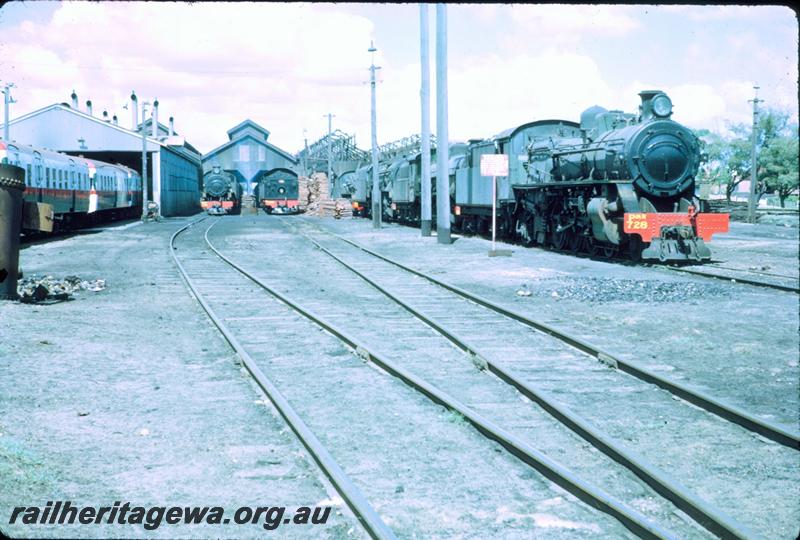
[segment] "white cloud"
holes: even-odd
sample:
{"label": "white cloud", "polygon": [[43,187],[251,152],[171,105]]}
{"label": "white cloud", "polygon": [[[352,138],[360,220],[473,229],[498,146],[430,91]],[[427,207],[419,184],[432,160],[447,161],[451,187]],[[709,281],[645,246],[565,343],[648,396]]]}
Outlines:
{"label": "white cloud", "polygon": [[602,35],[619,36],[641,27],[639,21],[630,14],[630,8],[623,6],[599,5],[523,5],[517,4],[511,6],[511,17],[518,26],[529,30],[532,35],[544,34],[548,40],[554,41],[575,40],[590,35]]}
{"label": "white cloud", "polygon": [[[16,110],[27,112],[55,101],[67,101],[72,88],[76,88],[82,105],[88,97],[93,100],[95,111],[117,112],[127,127],[131,121],[119,111],[133,88],[142,99],[160,98],[162,119],[172,114],[191,142],[205,152],[226,140],[225,131],[248,116],[271,130],[275,139],[282,139],[290,152],[299,148],[304,122],[309,128],[318,125],[316,114],[348,100],[365,78],[369,58],[364,45],[372,39],[373,24],[364,17],[315,9],[309,4],[213,3],[145,3],[65,2],[56,10],[49,24],[22,23],[18,28],[4,29],[3,57],[13,59],[13,73],[2,73],[4,79],[13,76],[18,86]],[[207,109],[213,110],[218,123],[207,123]],[[305,104],[316,109],[313,114],[305,114]]]}

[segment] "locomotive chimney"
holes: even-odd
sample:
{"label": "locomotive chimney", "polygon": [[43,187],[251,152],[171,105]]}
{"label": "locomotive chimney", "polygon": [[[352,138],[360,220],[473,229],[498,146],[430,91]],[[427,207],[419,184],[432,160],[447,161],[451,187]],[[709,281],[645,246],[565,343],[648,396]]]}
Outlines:
{"label": "locomotive chimney", "polygon": [[139,124],[138,119],[138,98],[133,90],[130,99],[131,97],[132,113],[131,111],[132,117],[132,128],[131,126],[132,131],[138,131]]}
{"label": "locomotive chimney", "polygon": [[91,116],[93,116],[92,105],[91,99],[86,101],[87,114]]}
{"label": "locomotive chimney", "polygon": [[169,121],[169,135],[171,138],[174,134],[174,117],[170,116]]}
{"label": "locomotive chimney", "polygon": [[158,107],[159,103],[156,97],[153,104],[152,121],[152,137],[157,139],[158,133]]}
{"label": "locomotive chimney", "polygon": [[78,110],[78,97],[74,90],[73,91],[71,95],[71,104],[72,102],[71,108],[75,110]]}
{"label": "locomotive chimney", "polygon": [[661,91],[657,90],[647,90],[639,93],[641,100],[641,106],[640,104],[641,112],[640,114],[642,122],[643,121],[652,119],[654,115],[653,110],[652,101],[655,96],[662,93]]}

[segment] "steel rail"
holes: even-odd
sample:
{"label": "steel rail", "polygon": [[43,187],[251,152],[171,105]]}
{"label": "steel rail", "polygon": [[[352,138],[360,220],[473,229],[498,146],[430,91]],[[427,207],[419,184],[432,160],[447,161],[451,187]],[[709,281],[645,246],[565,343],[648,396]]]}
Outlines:
{"label": "steel rail", "polygon": [[206,236],[208,247],[229,265],[280,301],[336,337],[352,349],[366,361],[370,361],[390,375],[398,379],[436,403],[460,415],[467,420],[484,436],[501,444],[508,452],[584,502],[612,516],[633,533],[642,538],[674,538],[675,536],[630,506],[576,475],[562,465],[535,449],[512,433],[502,428],[458,400],[391,361],[383,355],[374,351],[367,345],[326,319],[274,289],[221,253]]}
{"label": "steel rail", "polygon": [[472,358],[474,363],[486,369],[539,405],[553,417],[616,462],[630,470],[663,497],[685,512],[712,533],[722,538],[753,538],[754,534],[726,513],[707,502],[641,456],[625,447],[618,441],[600,431],[589,422],[566,407],[544,391],[522,380],[520,376],[501,363],[491,360],[488,355],[472,344],[468,340],[449,330],[433,318],[426,315],[390,292],[368,276],[355,268],[307,235],[299,232],[319,249],[440,334]]}
{"label": "steel rail", "polygon": [[[202,218],[184,226],[174,233],[170,240],[170,253],[190,291],[203,308],[209,317],[241,359],[244,365],[263,392],[267,396],[325,474],[330,480],[365,529],[372,538],[379,540],[396,538],[393,532],[384,522],[355,484],[350,479],[278,389],[262,371],[221,319],[212,309],[203,297],[176,255],[175,240],[180,233],[206,219]],[[206,241],[208,231],[220,222],[217,221],[206,230]]]}
{"label": "steel rail", "polygon": [[788,430],[764,420],[734,405],[727,403],[704,392],[690,388],[660,375],[634,362],[617,357],[581,339],[517,311],[500,305],[492,301],[414,269],[330,231],[326,232],[373,256],[409,272],[482,306],[544,333],[552,336],[608,365],[651,384],[656,385],[695,405],[777,443],[800,451],[800,433]]}
{"label": "steel rail", "polygon": [[769,272],[754,270],[748,270],[739,268],[724,266],[720,266],[712,264],[705,264],[702,268],[713,268],[722,270],[726,270],[761,275],[789,280],[798,281],[800,278],[783,274],[777,274]]}
{"label": "steel rail", "polygon": [[[665,266],[659,266],[675,272],[681,272],[709,278],[761,287],[768,288],[800,294],[800,288],[791,286],[761,281],[744,277],[743,278],[719,275],[689,268]],[[737,270],[743,272],[747,272],[744,270]],[[797,279],[795,278],[787,278],[788,279]]]}

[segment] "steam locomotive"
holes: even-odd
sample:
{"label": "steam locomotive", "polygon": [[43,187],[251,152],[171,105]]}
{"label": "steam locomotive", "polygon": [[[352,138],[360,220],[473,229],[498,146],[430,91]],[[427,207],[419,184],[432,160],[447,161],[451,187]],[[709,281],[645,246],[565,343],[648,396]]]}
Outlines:
{"label": "steam locomotive", "polygon": [[[485,140],[472,140],[467,144],[450,145],[450,193],[453,230],[482,235],[490,231],[492,208],[492,179],[479,174],[482,154],[507,154],[509,175],[497,179],[497,236],[574,253],[582,252],[609,257],[624,255],[634,260],[684,261],[710,259],[711,253],[705,243],[716,233],[728,231],[728,214],[705,213],[705,202],[695,197],[695,179],[701,158],[697,137],[687,128],[672,120],[672,101],[662,91],[642,91],[638,115],[594,106],[583,112],[579,123],[566,120],[542,120],[524,124]],[[414,224],[419,222],[420,160],[417,154],[394,159],[381,164],[382,209],[386,219]],[[355,210],[357,204],[364,216],[370,213],[371,175],[357,173],[351,191]],[[435,177],[436,159],[431,156],[431,174]]]}
{"label": "steam locomotive", "polygon": [[215,166],[204,174],[203,181],[203,190],[201,196],[201,206],[209,215],[221,215],[238,212],[240,210],[241,198],[241,186],[234,175],[229,172],[221,170],[221,166]]}
{"label": "steam locomotive", "polygon": [[259,173],[256,182],[257,199],[260,205],[267,213],[286,214],[291,214],[299,212],[299,183],[297,174],[289,169],[278,168]]}
{"label": "steam locomotive", "polygon": [[54,228],[61,229],[97,219],[120,219],[136,217],[141,214],[142,194],[142,183],[139,173],[127,167],[69,155],[54,151],[10,142],[0,142],[0,162],[18,166],[25,171],[23,230],[51,232]]}

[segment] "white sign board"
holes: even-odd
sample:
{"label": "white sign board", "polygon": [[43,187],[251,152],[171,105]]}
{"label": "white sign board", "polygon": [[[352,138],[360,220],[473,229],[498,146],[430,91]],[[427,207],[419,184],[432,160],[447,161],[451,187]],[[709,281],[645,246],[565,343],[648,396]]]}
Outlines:
{"label": "white sign board", "polygon": [[482,176],[495,177],[501,176],[503,177],[508,176],[508,172],[509,162],[507,154],[483,154],[481,157],[480,168]]}

